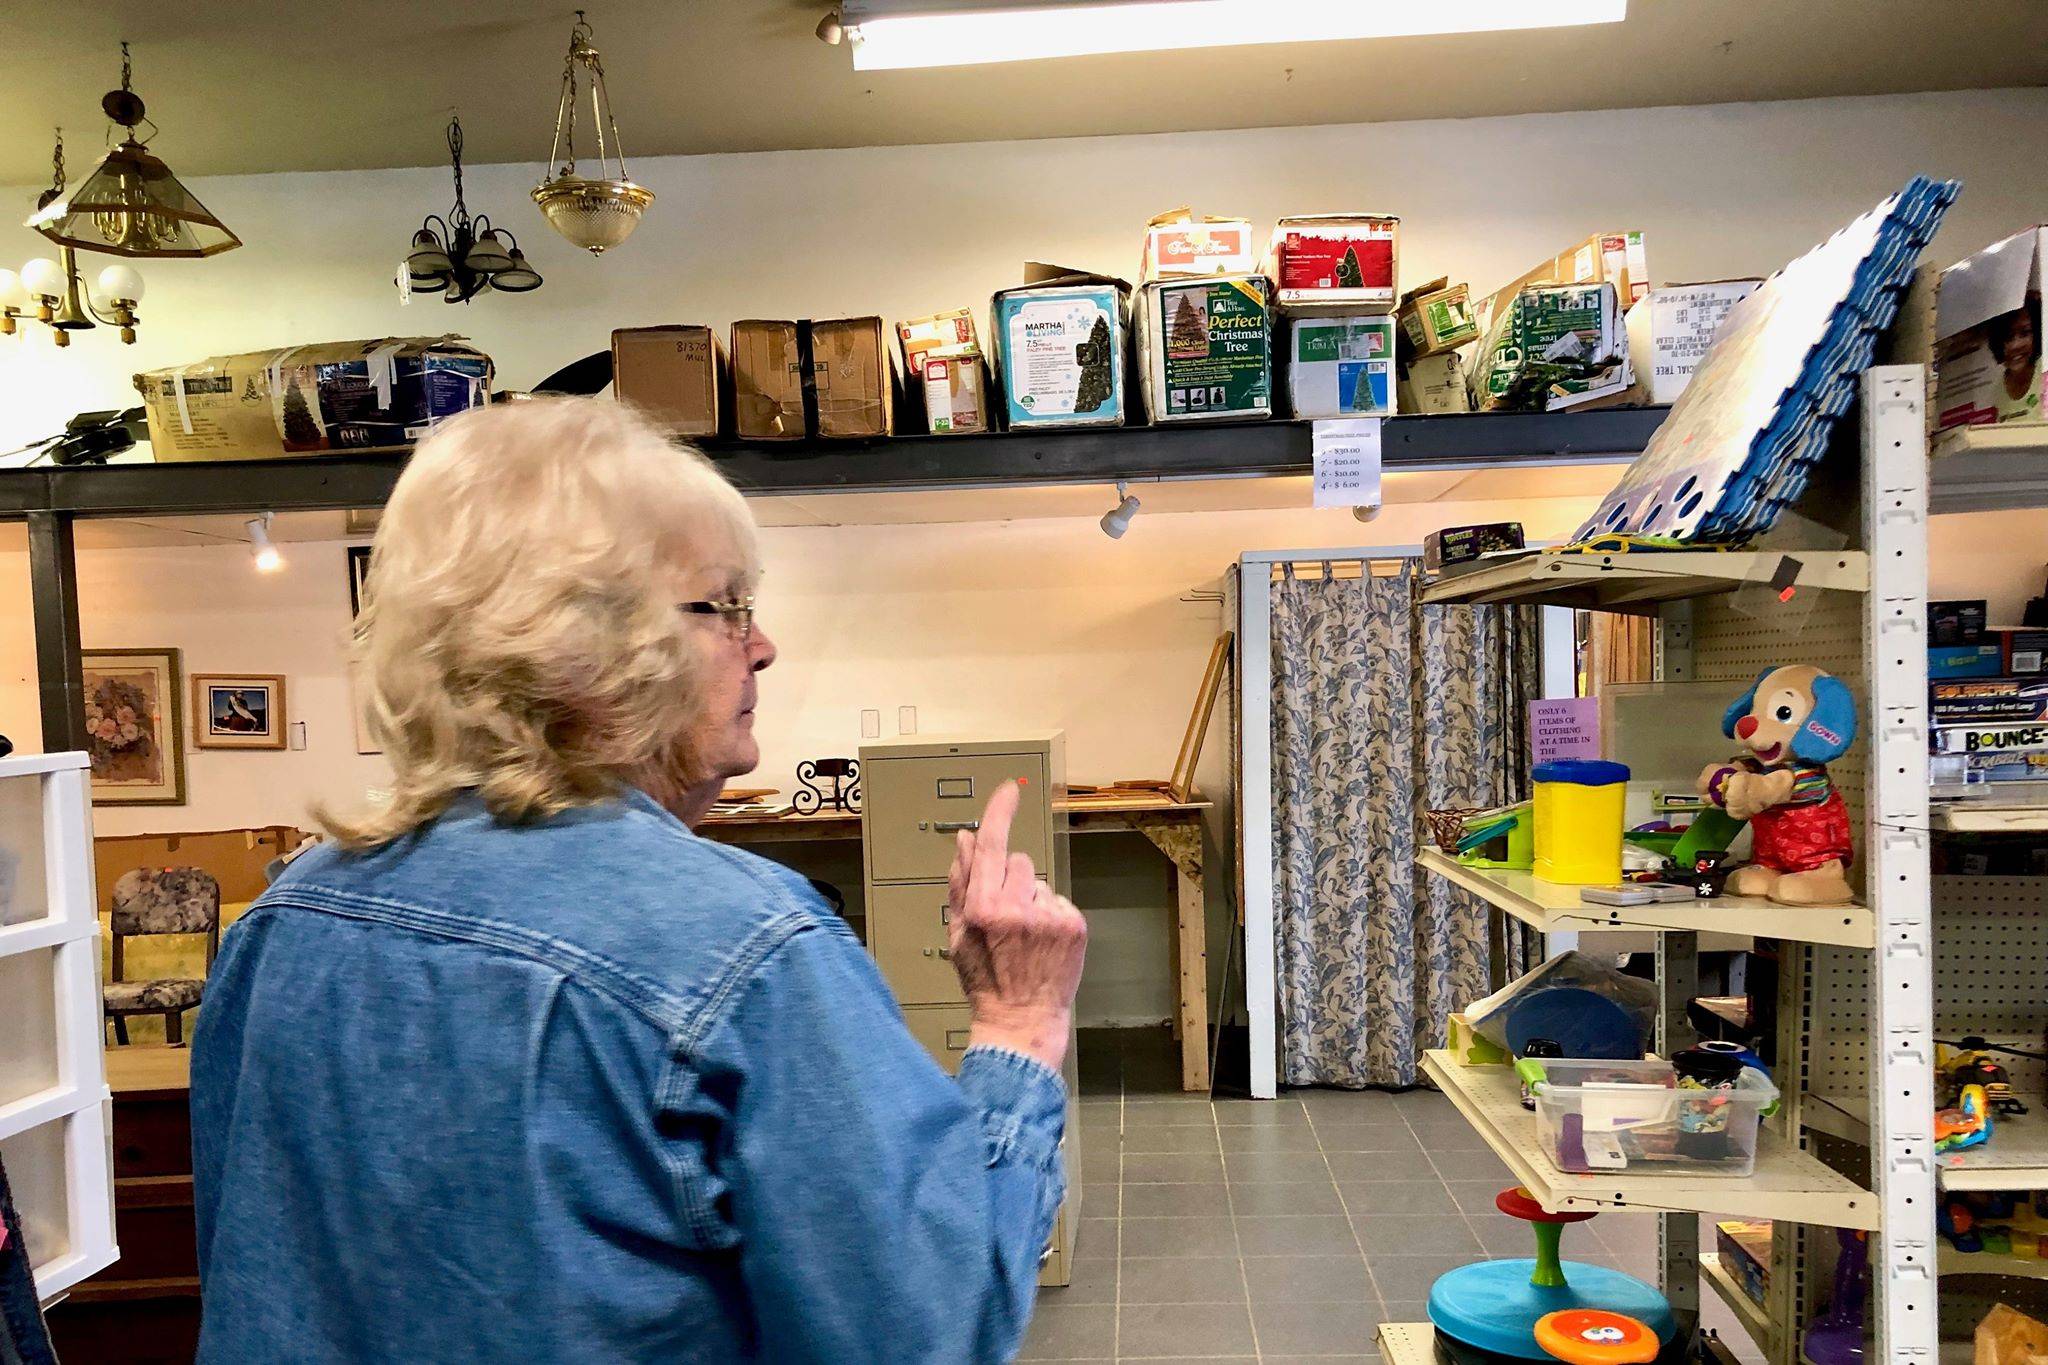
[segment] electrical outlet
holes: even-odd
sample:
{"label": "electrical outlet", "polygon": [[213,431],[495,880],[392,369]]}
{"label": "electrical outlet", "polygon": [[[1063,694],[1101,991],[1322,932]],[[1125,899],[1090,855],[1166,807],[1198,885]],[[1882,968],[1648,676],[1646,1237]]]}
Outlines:
{"label": "electrical outlet", "polygon": [[862,709],[861,714],[861,734],[863,738],[870,739],[879,738],[881,734],[881,718],[879,709]]}
{"label": "electrical outlet", "polygon": [[898,735],[913,735],[917,733],[917,715],[915,706],[904,705],[898,707]]}

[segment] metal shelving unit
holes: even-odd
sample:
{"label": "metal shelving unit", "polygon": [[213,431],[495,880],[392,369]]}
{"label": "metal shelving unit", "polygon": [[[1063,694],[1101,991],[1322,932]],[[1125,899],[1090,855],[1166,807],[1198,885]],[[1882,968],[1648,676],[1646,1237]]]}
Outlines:
{"label": "metal shelving unit", "polygon": [[1753,1340],[1768,1356],[1775,1354],[1775,1328],[1765,1308],[1749,1296],[1726,1266],[1720,1253],[1701,1253],[1700,1260],[1702,1276]]}
{"label": "metal shelving unit", "polygon": [[[1431,1054],[1425,1066],[1455,1105],[1547,1207],[1642,1208],[1685,1214],[1661,1219],[1662,1285],[1679,1312],[1698,1308],[1702,1280],[1733,1307],[1776,1365],[1796,1365],[1801,1331],[1822,1292],[1825,1227],[1854,1227],[1871,1232],[1879,1358],[1891,1365],[1934,1360],[1937,1347],[1930,1105],[1934,1033],[1925,666],[1926,525],[1929,472],[1923,355],[1916,363],[1873,368],[1863,378],[1859,456],[1840,440],[1829,461],[1839,477],[1854,460],[1858,482],[1816,483],[1806,520],[1847,535],[1850,550],[1792,545],[1736,554],[1537,555],[1439,582],[1429,599],[1442,602],[1514,601],[1657,614],[1659,677],[1668,682],[1726,681],[1736,690],[1776,663],[1811,662],[1850,682],[1864,715],[1863,739],[1830,769],[1851,807],[1864,900],[1844,910],[1794,909],[1734,898],[1692,905],[1597,910],[1527,874],[1471,870],[1432,850],[1420,864],[1545,932],[1623,927],[1660,930],[1657,965],[1663,1008],[1657,1046],[1677,1046],[1685,999],[1696,993],[1698,933],[1710,927],[1784,941],[1778,1081],[1786,1100],[1767,1127],[1749,1178],[1565,1173],[1540,1149],[1508,1068],[1459,1068],[1447,1054]],[[1769,1217],[1775,1225],[1770,1306],[1762,1313],[1698,1251],[1698,1211]],[[1868,989],[1845,995],[1814,963],[1852,964]],[[1906,305],[1908,318],[1933,309],[1924,279]],[[1788,603],[1772,591],[1788,581],[1802,590]],[[1863,1152],[1844,1156],[1839,1141],[1861,1139]]]}
{"label": "metal shelving unit", "polygon": [[2036,425],[1969,426],[1943,433],[1935,442],[1930,509],[1935,514],[2048,507],[2048,426]]}

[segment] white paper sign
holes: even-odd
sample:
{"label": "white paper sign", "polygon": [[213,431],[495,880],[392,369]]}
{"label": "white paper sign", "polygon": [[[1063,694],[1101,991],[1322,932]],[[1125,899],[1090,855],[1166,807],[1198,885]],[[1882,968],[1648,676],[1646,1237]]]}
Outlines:
{"label": "white paper sign", "polygon": [[1381,499],[1382,420],[1378,418],[1319,420],[1312,423],[1313,505],[1317,507],[1380,506]]}

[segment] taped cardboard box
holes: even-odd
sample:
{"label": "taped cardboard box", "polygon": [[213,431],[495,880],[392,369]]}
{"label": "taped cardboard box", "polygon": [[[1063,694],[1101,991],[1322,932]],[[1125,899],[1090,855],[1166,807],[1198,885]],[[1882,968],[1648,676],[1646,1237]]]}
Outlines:
{"label": "taped cardboard box", "polygon": [[1399,408],[1403,412],[1413,414],[1465,413],[1471,411],[1463,357],[1457,350],[1410,358],[1401,371],[1397,387]]}
{"label": "taped cardboard box", "polygon": [[1453,286],[1445,276],[1403,294],[1396,316],[1401,326],[1406,353],[1421,357],[1452,350],[1477,339],[1481,333],[1471,310],[1468,286],[1462,282]]}
{"label": "taped cardboard box", "polygon": [[1304,316],[1288,320],[1287,385],[1293,414],[1304,419],[1394,415],[1398,407],[1394,377],[1396,323],[1383,313],[1351,316]]}
{"label": "taped cardboard box", "polygon": [[1756,278],[1664,286],[1650,291],[1627,310],[1625,323],[1635,381],[1628,395],[1629,402],[1666,405],[1676,402],[1710,347],[1726,313],[1763,283]]}
{"label": "taped cardboard box", "polygon": [[1639,231],[1600,232],[1542,262],[1476,304],[1473,313],[1482,337],[1491,333],[1500,309],[1531,284],[1613,284],[1623,311],[1650,291],[1643,234]]}
{"label": "taped cardboard box", "polygon": [[722,436],[731,404],[729,368],[724,347],[711,327],[691,325],[665,325],[612,331],[614,397],[641,408],[654,422],[672,436],[700,438]]}
{"label": "taped cardboard box", "polygon": [[1259,268],[1251,222],[1244,218],[1210,216],[1196,218],[1188,207],[1181,207],[1153,217],[1147,224],[1141,255],[1140,282],[1147,283],[1160,279],[1255,273]]}
{"label": "taped cardboard box", "polygon": [[997,292],[991,303],[991,322],[1005,422],[1011,428],[1058,425],[1118,425],[1137,420],[1136,386],[1130,384],[1130,285],[1121,279],[1039,262],[1029,262],[1023,286]]}
{"label": "taped cardboard box", "polygon": [[1272,319],[1266,279],[1254,274],[1208,279],[1155,281],[1141,289],[1136,315],[1139,352],[1142,357],[1146,406],[1156,422],[1272,416]]}
{"label": "taped cardboard box", "polygon": [[134,383],[143,400],[156,462],[261,460],[345,450],[401,449],[420,439],[437,422],[487,402],[495,373],[490,358],[458,336],[389,338],[328,343],[210,358],[193,364],[135,375]]}
{"label": "taped cardboard box", "polygon": [[1275,281],[1277,302],[1290,309],[1327,308],[1356,313],[1392,313],[1397,298],[1399,218],[1373,214],[1331,214],[1280,218],[1274,230],[1266,273]]}
{"label": "taped cardboard box", "polygon": [[978,341],[971,311],[964,308],[898,323],[897,330],[910,392],[920,409],[925,430],[932,434],[969,434],[991,429],[986,364]]}
{"label": "taped cardboard box", "polygon": [[2048,420],[2048,366],[2042,365],[2042,287],[2048,271],[2048,228],[2034,227],[2001,241],[1942,272],[1937,304],[1936,397],[1938,430],[1967,425],[2038,423]]}
{"label": "taped cardboard box", "polygon": [[732,323],[730,352],[734,397],[735,432],[739,438],[755,440],[803,440],[807,434],[802,360],[799,343],[799,324],[793,320],[746,319]]}
{"label": "taped cardboard box", "polygon": [[1626,335],[1614,284],[1544,285],[1526,287],[1505,304],[1476,353],[1468,384],[1474,411],[1520,410],[1555,411],[1619,400],[1633,384]]}
{"label": "taped cardboard box", "polygon": [[805,396],[814,415],[813,432],[822,439],[872,439],[892,433],[898,376],[885,322],[878,315],[841,319],[818,320],[800,324],[800,348],[808,340],[810,393]]}

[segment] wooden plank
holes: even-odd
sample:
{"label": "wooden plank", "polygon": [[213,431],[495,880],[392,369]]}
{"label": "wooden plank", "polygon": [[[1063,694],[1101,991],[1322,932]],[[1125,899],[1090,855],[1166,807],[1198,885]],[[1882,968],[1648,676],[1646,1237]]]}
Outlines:
{"label": "wooden plank", "polygon": [[109,1047],[104,1054],[108,1086],[116,1097],[137,1096],[153,1092],[184,1092],[189,1090],[190,1048],[145,1044]]}

